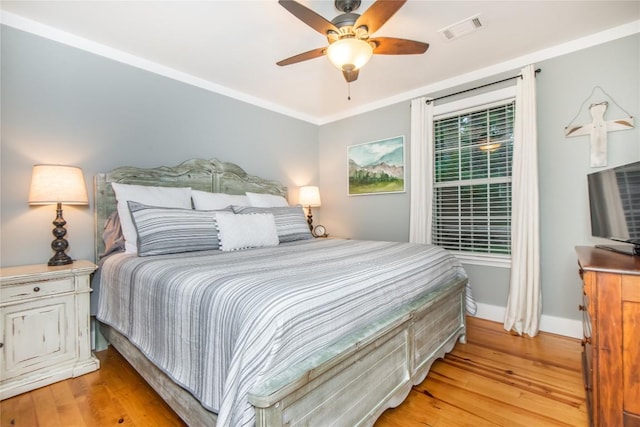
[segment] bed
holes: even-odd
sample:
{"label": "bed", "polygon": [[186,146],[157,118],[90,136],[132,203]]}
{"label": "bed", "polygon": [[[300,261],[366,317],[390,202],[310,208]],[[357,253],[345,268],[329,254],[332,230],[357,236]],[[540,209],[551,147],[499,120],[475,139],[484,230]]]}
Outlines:
{"label": "bed", "polygon": [[[423,381],[433,362],[465,339],[465,303],[466,275],[456,260],[441,248],[404,243],[306,238],[258,248],[231,251],[213,250],[145,256],[117,253],[102,260],[99,291],[100,331],[187,424],[195,426],[236,425],[278,426],[315,425],[358,426],[372,425],[385,409],[399,405],[407,396],[412,386]],[[112,183],[190,189],[207,192],[242,195],[246,192],[286,197],[286,188],[277,182],[250,175],[235,164],[214,160],[193,159],[174,167],[147,169],[124,167],[95,177],[97,254],[104,253],[103,226],[117,207]]]}

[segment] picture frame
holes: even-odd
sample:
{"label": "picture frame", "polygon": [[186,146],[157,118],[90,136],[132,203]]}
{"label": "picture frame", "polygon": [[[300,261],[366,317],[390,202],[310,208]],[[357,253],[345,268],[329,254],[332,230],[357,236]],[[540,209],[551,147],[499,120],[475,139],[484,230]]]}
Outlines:
{"label": "picture frame", "polygon": [[396,193],[405,192],[405,136],[397,136],[380,140],[347,146],[348,196]]}

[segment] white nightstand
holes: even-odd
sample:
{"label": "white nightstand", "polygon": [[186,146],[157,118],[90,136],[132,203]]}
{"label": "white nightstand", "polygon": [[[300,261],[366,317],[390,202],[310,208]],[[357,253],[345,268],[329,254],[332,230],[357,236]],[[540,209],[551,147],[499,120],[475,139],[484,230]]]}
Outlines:
{"label": "white nightstand", "polygon": [[35,265],[5,268],[0,269],[0,370],[0,400],[71,377],[75,377],[99,369],[99,361],[93,356],[90,345],[89,312],[90,275],[98,267],[89,261],[77,261],[72,264],[56,267],[44,265]]}

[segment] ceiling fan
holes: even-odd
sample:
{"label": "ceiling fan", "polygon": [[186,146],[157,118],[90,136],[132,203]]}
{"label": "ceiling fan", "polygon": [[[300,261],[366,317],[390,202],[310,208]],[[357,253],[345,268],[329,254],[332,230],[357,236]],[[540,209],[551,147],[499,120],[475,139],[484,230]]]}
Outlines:
{"label": "ceiling fan", "polygon": [[277,65],[284,66],[327,55],[330,61],[341,70],[346,81],[353,82],[358,78],[359,69],[366,64],[373,54],[399,55],[414,54],[423,54],[428,48],[430,44],[412,40],[387,37],[370,38],[370,36],[389,20],[404,4],[407,0],[378,0],[374,3],[361,15],[353,12],[361,5],[361,0],[334,0],[336,9],[343,12],[330,21],[308,8],[293,0],[278,0],[281,5],[300,20],[327,37],[329,45],[296,55],[278,62]]}

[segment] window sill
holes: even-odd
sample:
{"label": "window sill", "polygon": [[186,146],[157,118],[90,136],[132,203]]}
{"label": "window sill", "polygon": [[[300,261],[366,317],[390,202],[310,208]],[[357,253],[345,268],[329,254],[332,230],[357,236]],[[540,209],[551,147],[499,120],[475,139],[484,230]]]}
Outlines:
{"label": "window sill", "polygon": [[478,254],[477,253],[461,252],[451,251],[461,263],[468,264],[504,268],[511,268],[511,255],[506,255]]}

